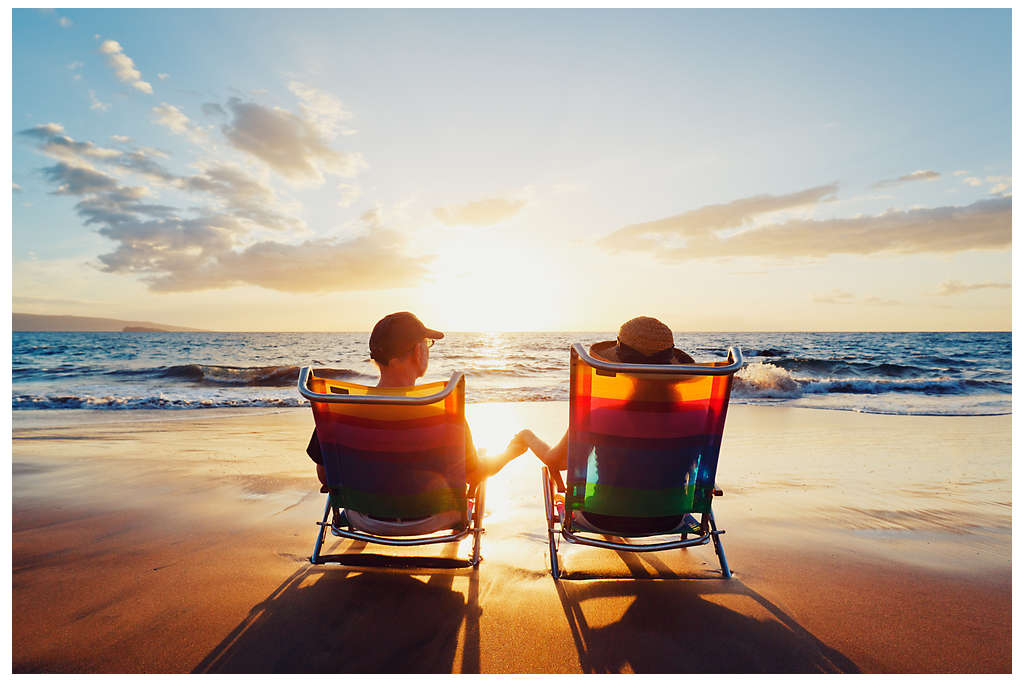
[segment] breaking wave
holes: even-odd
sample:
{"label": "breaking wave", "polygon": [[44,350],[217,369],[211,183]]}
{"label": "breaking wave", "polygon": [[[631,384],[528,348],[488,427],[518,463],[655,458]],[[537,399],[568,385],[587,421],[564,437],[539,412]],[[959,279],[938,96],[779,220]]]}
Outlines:
{"label": "breaking wave", "polygon": [[[186,364],[166,367],[134,370],[116,370],[108,374],[128,376],[135,378],[157,378],[177,380],[189,383],[218,386],[288,387],[297,383],[300,368],[296,366],[268,366],[246,367],[194,364]],[[363,378],[367,376],[356,371],[347,369],[317,368],[315,374],[334,379],[348,379]]]}
{"label": "breaking wave", "polygon": [[130,396],[126,397],[79,395],[54,396],[16,395],[12,399],[13,409],[83,409],[106,410],[159,409],[191,409],[241,407],[298,407],[308,404],[306,400],[300,397],[288,398],[259,397],[249,398],[172,398],[160,396]]}

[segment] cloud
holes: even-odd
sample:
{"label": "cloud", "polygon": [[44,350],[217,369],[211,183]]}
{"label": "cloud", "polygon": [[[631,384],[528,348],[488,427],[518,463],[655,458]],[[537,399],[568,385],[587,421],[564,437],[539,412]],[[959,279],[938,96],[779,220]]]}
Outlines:
{"label": "cloud", "polygon": [[163,102],[151,109],[154,116],[154,122],[169,129],[176,134],[184,137],[198,145],[204,145],[209,143],[209,139],[205,132],[197,126],[179,109],[173,105]]}
{"label": "cloud", "polygon": [[1011,283],[1007,282],[983,282],[968,284],[955,280],[944,281],[934,295],[941,296],[949,296],[976,290],[985,289],[1011,289]]}
{"label": "cloud", "polygon": [[84,66],[84,63],[80,61],[73,61],[67,65],[67,68],[72,71],[80,69]]}
{"label": "cloud", "polygon": [[158,73],[157,75],[158,79],[163,80],[169,78],[169,74],[167,73]]}
{"label": "cloud", "polygon": [[[286,292],[351,291],[419,286],[428,275],[433,256],[411,252],[406,237],[382,224],[380,210],[367,212],[358,234],[341,239],[295,237],[309,231],[298,216],[302,205],[283,201],[263,176],[255,175],[242,166],[224,162],[199,163],[195,175],[177,176],[155,160],[155,151],[144,148],[109,150],[88,141],[77,141],[66,135],[62,125],[49,122],[20,132],[41,152],[57,159],[56,164],[40,170],[58,194],[78,197],[74,210],[84,224],[112,243],[111,249],[97,257],[96,264],[101,272],[136,276],[153,291],[193,291],[253,285]],[[185,207],[163,204],[149,187],[125,185],[112,173],[119,168],[170,186],[195,200]],[[338,188],[352,197],[359,189],[354,184]],[[268,239],[261,230],[274,230],[281,239]],[[125,145],[130,140],[121,135],[113,139]]]}
{"label": "cloud", "polygon": [[19,132],[19,135],[37,140],[39,144],[39,149],[45,154],[54,158],[75,162],[80,166],[89,166],[91,161],[108,159],[119,156],[121,152],[117,150],[101,147],[91,142],[79,142],[63,134],[64,127],[56,123],[46,123]]}
{"label": "cloud", "polygon": [[838,184],[831,183],[784,195],[759,195],[722,204],[709,205],[664,219],[626,226],[604,237],[598,244],[612,250],[659,250],[677,238],[701,239],[710,237],[715,231],[748,226],[761,216],[785,210],[809,206],[833,199],[838,189]]}
{"label": "cloud", "polygon": [[19,134],[35,137],[47,137],[57,135],[63,133],[64,129],[62,125],[58,123],[51,122],[49,123],[36,125],[29,129],[23,131]]}
{"label": "cloud", "polygon": [[111,139],[119,143],[125,144],[131,141],[131,137],[115,134],[111,135]]}
{"label": "cloud", "polygon": [[491,198],[462,204],[436,208],[433,212],[435,217],[443,223],[450,226],[461,225],[488,226],[496,224],[519,213],[527,202],[520,200],[511,200],[500,198]]}
{"label": "cloud", "polygon": [[296,245],[268,242],[257,243],[238,253],[226,254],[219,262],[219,275],[225,285],[250,284],[286,292],[350,291],[415,287],[422,284],[433,257],[427,255],[411,256],[404,251],[404,241],[400,233],[378,228],[365,235],[346,241],[312,240]]}
{"label": "cloud", "polygon": [[69,28],[73,23],[68,17],[62,16],[58,19],[59,25],[64,28]]}
{"label": "cloud", "polygon": [[966,170],[957,170],[952,173],[955,176],[962,176],[966,175],[970,172]]}
{"label": "cloud", "polygon": [[974,187],[978,187],[982,184],[982,180],[979,178],[971,176],[973,177],[965,177],[963,180],[964,183]]}
{"label": "cloud", "polygon": [[307,231],[304,222],[294,216],[299,210],[298,206],[282,207],[278,197],[269,185],[250,175],[239,166],[227,163],[215,163],[205,166],[200,174],[185,179],[185,188],[191,191],[209,193],[219,202],[221,209],[234,217],[251,223],[255,226],[276,230],[288,230],[294,232]]}
{"label": "cloud", "polygon": [[994,183],[989,190],[989,194],[1001,194],[1010,190],[1012,178],[1008,176],[987,176],[984,182]]}
{"label": "cloud", "polygon": [[60,162],[53,166],[42,169],[43,174],[53,183],[58,186],[54,193],[77,195],[92,193],[116,188],[117,184],[113,178],[101,172],[91,169],[74,166],[64,162]]}
{"label": "cloud", "polygon": [[916,170],[909,174],[892,179],[886,179],[875,183],[871,188],[881,188],[909,182],[928,180],[934,180],[940,177],[942,173],[932,170]]}
{"label": "cloud", "polygon": [[[217,209],[237,220],[245,221],[251,229],[259,227],[274,230],[289,230],[301,233],[307,229],[303,221],[296,216],[302,208],[295,204],[285,204],[265,182],[251,175],[239,166],[228,163],[199,164],[200,172],[192,177],[175,175],[152,157],[167,155],[155,150],[143,147],[125,151],[99,147],[91,142],[78,142],[63,134],[63,126],[51,123],[34,127],[19,133],[38,141],[40,151],[63,162],[70,168],[95,171],[90,162],[97,162],[136,173],[150,180],[210,198]],[[113,181],[105,182],[89,176],[96,184],[69,183],[62,193],[80,193],[109,190]],[[50,176],[55,182],[70,171],[63,168]],[[209,214],[210,206],[198,207]],[[87,188],[82,191],[72,191],[79,187]],[[123,198],[117,198],[117,204],[123,203]]]}
{"label": "cloud", "polygon": [[400,288],[419,286],[428,272],[432,256],[407,254],[402,234],[378,227],[361,236],[345,240],[316,239],[297,244],[263,241],[241,246],[240,242],[246,233],[245,226],[227,215],[217,215],[186,219],[175,216],[125,219],[125,214],[97,212],[97,220],[107,222],[98,232],[119,243],[115,251],[98,257],[104,272],[140,274],[151,290],[163,292],[197,291],[251,285],[286,292],[347,291]]}
{"label": "cloud", "polygon": [[90,89],[89,91],[90,105],[90,109],[105,112],[111,108],[111,104],[101,102],[96,96],[95,91]]}
{"label": "cloud", "polygon": [[851,292],[835,289],[830,293],[818,295],[813,298],[813,301],[819,303],[828,303],[832,304],[839,303],[853,303],[856,299],[854,295]]}
{"label": "cloud", "polygon": [[346,208],[352,205],[362,194],[360,187],[356,185],[341,183],[338,186],[339,197],[338,206]]}
{"label": "cloud", "polygon": [[293,181],[322,183],[324,171],[351,178],[367,165],[359,153],[341,153],[330,148],[318,127],[306,119],[279,108],[272,108],[232,98],[227,102],[233,118],[230,123],[223,126],[222,131],[233,146],[262,160],[281,175]]}
{"label": "cloud", "polygon": [[[834,254],[919,253],[948,253],[974,249],[1003,249],[1011,247],[1011,198],[984,199],[967,206],[951,206],[886,212],[880,215],[825,219],[798,219],[760,226],[729,236],[714,235],[713,230],[733,226],[738,218],[731,214],[722,219],[713,219],[701,209],[679,217],[624,228],[600,241],[606,248],[648,251],[662,260],[673,262],[695,259],[716,259],[737,257],[820,258]],[[661,231],[652,231],[647,225],[652,225]],[[678,246],[679,240],[685,240],[685,246]]]}
{"label": "cloud", "polygon": [[899,305],[901,302],[891,299],[887,299],[875,296],[860,298],[849,291],[834,289],[831,292],[814,296],[813,301],[817,303],[830,304],[855,304],[883,306]]}
{"label": "cloud", "polygon": [[116,77],[121,81],[129,84],[135,89],[148,94],[153,94],[152,86],[147,82],[142,80],[141,73],[135,66],[133,60],[125,54],[122,47],[116,40],[106,40],[100,46],[99,51],[107,56],[108,65],[113,69]]}
{"label": "cloud", "polygon": [[201,105],[202,113],[208,116],[222,116],[226,117],[227,113],[221,105],[217,103],[210,103],[208,102]]}
{"label": "cloud", "polygon": [[340,133],[347,134],[355,131],[349,131],[343,127],[344,122],[352,118],[352,114],[344,108],[343,104],[336,96],[296,81],[292,81],[288,84],[289,90],[301,100],[300,107],[303,117],[313,125],[324,137],[333,138]]}
{"label": "cloud", "polygon": [[20,185],[16,183],[12,183],[12,188],[13,192],[21,192],[24,190],[23,189]]}
{"label": "cloud", "polygon": [[113,164],[130,171],[141,174],[151,180],[176,186],[180,185],[182,179],[151,158],[150,150],[141,148],[123,153],[115,159],[110,160]]}

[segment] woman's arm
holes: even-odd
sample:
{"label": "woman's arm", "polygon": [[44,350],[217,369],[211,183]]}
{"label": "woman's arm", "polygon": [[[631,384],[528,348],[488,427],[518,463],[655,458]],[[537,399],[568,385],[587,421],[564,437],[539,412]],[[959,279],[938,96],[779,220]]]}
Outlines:
{"label": "woman's arm", "polygon": [[535,435],[531,430],[526,429],[518,433],[516,438],[521,439],[548,468],[558,471],[567,469],[567,447],[568,431],[564,434],[560,441],[553,447],[549,446]]}

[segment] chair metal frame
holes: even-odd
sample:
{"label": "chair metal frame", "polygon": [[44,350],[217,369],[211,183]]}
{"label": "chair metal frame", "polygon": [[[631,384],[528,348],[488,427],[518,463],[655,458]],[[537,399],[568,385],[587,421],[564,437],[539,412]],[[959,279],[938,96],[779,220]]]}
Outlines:
{"label": "chair metal frame", "polygon": [[[467,495],[467,526],[442,535],[432,534],[405,537],[399,536],[383,536],[356,530],[342,513],[342,517],[348,522],[348,528],[340,528],[327,520],[332,510],[330,495],[326,503],[322,520],[316,523],[319,528],[310,560],[311,564],[343,563],[339,561],[329,562],[322,559],[321,551],[326,532],[330,528],[333,535],[354,540],[391,546],[414,546],[458,542],[468,535],[473,534],[473,550],[471,558],[466,560],[466,566],[476,569],[482,559],[480,552],[480,535],[485,532],[482,525],[484,510],[486,480],[481,480],[476,488]],[[389,405],[427,405],[443,400],[465,380],[462,372],[453,372],[442,390],[425,396],[400,396],[333,394],[318,393],[310,388],[309,383],[314,376],[311,366],[300,369],[297,389],[301,395],[312,402]],[[475,504],[472,515],[468,513],[468,500],[473,500]]]}
{"label": "chair metal frame", "polygon": [[[685,529],[680,534],[680,540],[665,542],[634,544],[604,540],[579,534],[593,532],[585,529],[573,531],[571,519],[563,519],[555,504],[555,489],[564,492],[565,488],[559,472],[552,472],[545,465],[542,469],[542,483],[549,542],[549,552],[552,575],[556,581],[561,577],[558,555],[558,543],[561,538],[570,543],[628,552],[650,552],[692,547],[712,542],[719,560],[723,577],[727,579],[732,576],[720,537],[726,531],[718,529],[710,503],[708,512],[700,515],[700,534],[690,539]],[[630,374],[643,374],[705,376],[719,376],[732,375],[744,366],[742,352],[733,346],[728,348],[727,365],[716,366],[613,363],[591,356],[580,343],[572,344],[572,351],[582,361],[603,375],[614,376],[619,373]],[[610,531],[606,534],[621,537],[646,537],[675,534],[679,528],[664,532],[624,536],[619,532]],[[722,491],[714,486],[713,497],[722,496]]]}

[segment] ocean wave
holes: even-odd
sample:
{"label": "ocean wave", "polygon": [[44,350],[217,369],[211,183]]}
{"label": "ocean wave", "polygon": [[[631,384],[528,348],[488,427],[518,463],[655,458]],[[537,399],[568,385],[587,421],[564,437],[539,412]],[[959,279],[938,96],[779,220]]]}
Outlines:
{"label": "ocean wave", "polygon": [[888,362],[876,363],[834,359],[796,358],[768,359],[766,363],[787,370],[811,374],[817,376],[869,376],[876,375],[885,377],[904,378],[913,378],[925,376],[929,373],[925,368]]}
{"label": "ocean wave", "polygon": [[799,377],[786,369],[769,363],[751,363],[735,374],[733,396],[748,398],[793,399],[809,394],[848,393],[852,394],[915,393],[930,395],[964,395],[976,393],[1012,393],[1012,383],[991,379],[983,380],[942,377],[919,379],[877,378],[852,379],[840,378],[827,378],[823,379]]}
{"label": "ocean wave", "polygon": [[[106,373],[112,375],[129,376],[137,378],[156,378],[178,380],[185,382],[213,386],[288,387],[297,383],[300,368],[296,366],[281,366],[277,365],[249,367],[195,364],[187,364],[166,367],[137,369],[114,370]],[[319,376],[343,380],[361,378],[367,378],[365,374],[350,369],[316,368],[315,373]]]}
{"label": "ocean wave", "polygon": [[[772,357],[778,357],[790,354],[784,350],[773,348],[768,348],[769,349],[743,351],[746,356]],[[716,348],[711,350],[717,350]]]}
{"label": "ocean wave", "polygon": [[130,396],[126,397],[81,395],[53,396],[19,395],[13,397],[12,404],[13,409],[84,409],[105,410],[164,409],[198,409],[244,407],[301,407],[309,403],[301,397],[287,398],[259,397],[249,398],[171,398],[160,396]]}

